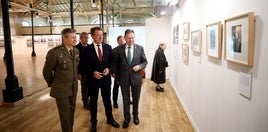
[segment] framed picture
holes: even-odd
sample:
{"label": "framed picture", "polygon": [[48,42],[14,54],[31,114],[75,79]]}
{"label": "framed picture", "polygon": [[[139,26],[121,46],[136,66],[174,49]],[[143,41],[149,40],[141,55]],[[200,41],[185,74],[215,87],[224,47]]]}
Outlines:
{"label": "framed picture", "polygon": [[185,40],[189,40],[190,24],[189,22],[185,22],[184,24],[183,22],[183,39]]}
{"label": "framed picture", "polygon": [[189,48],[188,44],[182,44],[182,58],[184,62],[188,63],[189,59]]}
{"label": "framed picture", "polygon": [[249,12],[249,13],[230,18],[224,21],[225,33],[224,31],[225,37],[225,52],[224,50],[225,59],[228,61],[234,62],[243,65],[251,67],[253,66],[254,50],[254,14],[253,12]]}
{"label": "framed picture", "polygon": [[179,24],[175,26],[173,28],[173,44],[179,44]]}
{"label": "framed picture", "polygon": [[196,31],[192,31],[191,34],[191,48],[193,52],[201,53],[202,49],[202,34],[201,30],[194,30]]}
{"label": "framed picture", "polygon": [[221,59],[222,55],[222,25],[220,21],[219,22],[213,23],[206,26],[206,41],[207,45],[206,49],[207,48],[206,52],[208,56],[213,57],[220,59]]}

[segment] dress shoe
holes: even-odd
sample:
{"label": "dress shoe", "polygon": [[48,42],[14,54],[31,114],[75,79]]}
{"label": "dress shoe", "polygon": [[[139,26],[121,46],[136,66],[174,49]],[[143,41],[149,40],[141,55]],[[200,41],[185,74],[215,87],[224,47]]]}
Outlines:
{"label": "dress shoe", "polygon": [[139,124],[139,120],[138,116],[134,116],[134,124],[138,125]]}
{"label": "dress shoe", "polygon": [[118,108],[118,104],[116,103],[114,103],[113,106],[114,108]]}
{"label": "dress shoe", "polygon": [[124,129],[128,127],[129,125],[130,120],[129,122],[129,120],[125,120],[123,123],[123,127]]}
{"label": "dress shoe", "polygon": [[86,110],[90,110],[90,105],[88,104],[86,105],[84,105],[84,107]]}
{"label": "dress shoe", "polygon": [[156,86],[156,91],[160,92],[164,92],[164,89],[161,88],[157,88]]}
{"label": "dress shoe", "polygon": [[96,126],[93,126],[90,128],[90,132],[96,132],[97,130]]}
{"label": "dress shoe", "polygon": [[114,120],[109,120],[106,122],[116,128],[119,128],[121,126]]}

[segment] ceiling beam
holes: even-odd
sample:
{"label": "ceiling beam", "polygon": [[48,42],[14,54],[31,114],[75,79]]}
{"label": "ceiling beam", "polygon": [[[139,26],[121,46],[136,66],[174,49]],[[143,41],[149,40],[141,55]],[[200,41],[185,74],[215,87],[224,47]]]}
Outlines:
{"label": "ceiling beam", "polygon": [[10,2],[10,5],[15,7],[19,9],[27,10],[28,11],[36,11],[41,14],[44,15],[49,16],[49,13],[46,12],[38,9],[28,7],[28,6],[23,5],[12,2]]}

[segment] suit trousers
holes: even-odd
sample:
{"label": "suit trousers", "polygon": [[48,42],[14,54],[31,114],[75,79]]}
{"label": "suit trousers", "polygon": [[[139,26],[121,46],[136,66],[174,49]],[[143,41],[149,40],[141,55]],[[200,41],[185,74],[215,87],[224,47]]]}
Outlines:
{"label": "suit trousers", "polygon": [[58,109],[60,120],[61,124],[62,132],[72,132],[73,130],[74,115],[75,111],[76,103],[76,95],[74,96],[63,98],[56,98],[56,102]]}
{"label": "suit trousers", "polygon": [[122,85],[121,88],[122,95],[123,99],[124,115],[125,120],[130,120],[130,91],[131,89],[133,104],[133,116],[138,116],[139,112],[138,113],[139,106],[139,102],[141,90],[141,84],[140,86],[128,85]]}
{"label": "suit trousers", "polygon": [[114,79],[113,93],[113,102],[116,103],[117,103],[118,97],[119,86],[116,79]]}
{"label": "suit trousers", "polygon": [[[107,122],[108,121],[114,120],[112,113],[112,108],[111,101],[110,96],[111,98],[111,88],[110,86],[108,87],[104,87],[100,88],[101,90],[101,94],[103,103],[105,108],[105,113],[107,118]],[[97,124],[97,108],[98,98],[99,88],[95,88],[91,87],[92,88],[89,88],[90,101],[90,105],[91,123],[93,126]]]}
{"label": "suit trousers", "polygon": [[81,77],[82,77],[81,84],[81,91],[82,99],[84,106],[88,105],[89,103],[88,86],[87,88],[87,74],[82,74]]}

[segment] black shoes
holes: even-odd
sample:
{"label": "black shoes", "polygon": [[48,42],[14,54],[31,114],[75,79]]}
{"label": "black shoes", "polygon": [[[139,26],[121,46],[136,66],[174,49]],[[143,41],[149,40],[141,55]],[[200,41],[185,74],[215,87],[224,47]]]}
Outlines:
{"label": "black shoes", "polygon": [[90,110],[90,105],[88,104],[84,104],[84,108],[87,110]]}
{"label": "black shoes", "polygon": [[156,91],[160,92],[164,92],[164,88],[159,87],[158,89],[156,86]]}
{"label": "black shoes", "polygon": [[93,126],[90,128],[90,132],[96,132],[97,130],[96,126]]}
{"label": "black shoes", "polygon": [[118,108],[118,103],[114,103],[113,106],[114,108]]}
{"label": "black shoes", "polygon": [[130,120],[129,122],[129,120],[125,120],[123,123],[123,127],[124,129],[128,127],[129,125]]}
{"label": "black shoes", "polygon": [[139,120],[138,116],[134,116],[134,124],[138,125],[139,124]]}
{"label": "black shoes", "polygon": [[107,120],[107,123],[111,125],[116,128],[119,128],[121,126],[114,120]]}

